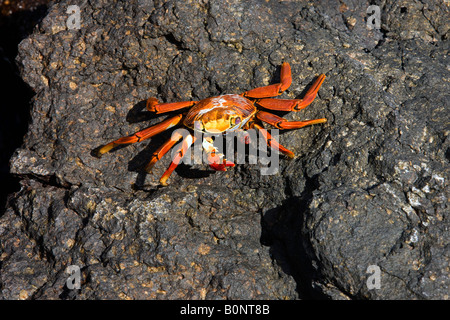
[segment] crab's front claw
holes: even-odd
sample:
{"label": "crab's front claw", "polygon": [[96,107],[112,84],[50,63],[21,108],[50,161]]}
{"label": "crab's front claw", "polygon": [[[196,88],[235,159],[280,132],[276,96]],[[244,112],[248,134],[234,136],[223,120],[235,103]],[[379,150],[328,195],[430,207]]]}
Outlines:
{"label": "crab's front claw", "polygon": [[210,167],[217,171],[226,171],[226,167],[234,167],[235,165],[234,163],[225,159],[224,159],[222,163],[212,163],[211,162]]}
{"label": "crab's front claw", "polygon": [[227,166],[228,167],[234,167],[235,165],[234,163],[225,159],[223,154],[217,153],[219,154],[213,153],[215,154],[210,154],[208,157],[208,161],[211,168],[217,171],[226,171]]}

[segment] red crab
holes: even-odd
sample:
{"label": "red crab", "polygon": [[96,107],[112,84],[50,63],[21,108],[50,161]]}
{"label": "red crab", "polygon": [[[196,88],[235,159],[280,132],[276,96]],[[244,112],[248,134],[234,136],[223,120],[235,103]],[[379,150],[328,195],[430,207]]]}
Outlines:
{"label": "red crab", "polygon": [[[281,67],[280,83],[256,88],[240,94],[229,94],[212,97],[197,101],[188,101],[168,103],[159,103],[156,98],[148,98],[146,105],[147,110],[159,114],[183,109],[180,114],[166,119],[158,124],[145,129],[127,137],[120,138],[97,149],[95,154],[99,157],[119,145],[140,142],[177,125],[183,125],[191,130],[216,134],[240,130],[257,129],[262,135],[269,146],[292,158],[294,154],[271,138],[270,134],[263,127],[263,121],[279,129],[297,129],[309,125],[327,122],[325,118],[303,121],[290,121],[269,112],[260,109],[283,111],[298,111],[309,105],[315,98],[317,93],[325,78],[324,74],[319,75],[302,99],[277,99],[271,98],[279,95],[289,87],[292,81],[290,63],[284,62]],[[226,160],[222,154],[218,153],[210,138],[205,138],[202,144],[207,154],[210,165],[215,170],[225,171],[228,166],[233,167],[234,163]],[[180,162],[187,151],[197,138],[191,134],[183,138],[181,146],[167,169],[160,179],[160,184],[166,186],[168,178]],[[153,165],[184,137],[176,132],[172,137],[156,150],[148,164],[145,168],[147,172],[151,172]]]}

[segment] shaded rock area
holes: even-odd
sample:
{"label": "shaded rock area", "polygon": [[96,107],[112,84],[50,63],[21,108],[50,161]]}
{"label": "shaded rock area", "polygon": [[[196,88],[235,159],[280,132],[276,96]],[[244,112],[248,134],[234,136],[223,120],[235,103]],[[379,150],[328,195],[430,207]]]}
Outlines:
{"label": "shaded rock area", "polygon": [[[11,171],[21,179],[21,190],[13,195],[0,219],[0,298],[11,299],[448,299],[449,275],[449,88],[449,6],[443,1],[225,1],[118,1],[79,1],[81,29],[67,29],[67,7],[75,1],[54,2],[34,33],[20,43],[17,60],[23,78],[34,91],[29,128],[23,144],[11,158]],[[170,163],[170,157],[163,158],[149,175],[142,170],[153,152],[170,136],[170,131],[145,142],[121,148],[98,159],[90,154],[94,148],[163,120],[145,111],[145,99],[153,96],[164,102],[196,100],[224,93],[237,93],[279,81],[279,67],[284,60],[291,64],[294,82],[281,98],[300,98],[318,74],[328,75],[311,107],[284,115],[290,121],[326,117],[329,123],[280,134],[281,143],[297,154],[295,160],[280,159],[280,173],[266,176],[259,173],[262,165],[244,164],[225,172],[213,172],[205,165],[181,165],[171,176],[168,187],[160,188],[157,181]],[[368,6],[378,4],[381,14],[381,29],[367,29]],[[67,268],[73,264],[81,269],[81,289],[70,289]]]}
{"label": "shaded rock area", "polygon": [[45,13],[46,9],[45,3],[49,0],[30,0],[6,1],[1,0],[0,5],[0,94],[2,100],[0,112],[0,205],[2,213],[5,206],[7,196],[20,189],[19,179],[13,176],[10,172],[9,160],[14,152],[23,142],[23,137],[27,131],[30,109],[30,101],[33,96],[33,92],[26,83],[22,80],[19,69],[15,61],[18,51],[18,44],[32,32],[34,27]]}

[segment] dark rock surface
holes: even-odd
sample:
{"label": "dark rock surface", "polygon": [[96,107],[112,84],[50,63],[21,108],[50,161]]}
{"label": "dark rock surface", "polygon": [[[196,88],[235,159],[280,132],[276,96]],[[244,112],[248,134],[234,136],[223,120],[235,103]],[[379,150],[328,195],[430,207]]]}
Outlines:
{"label": "dark rock surface", "polygon": [[3,212],[8,195],[20,190],[19,179],[13,176],[10,172],[10,159],[16,149],[22,145],[23,141],[23,137],[27,131],[30,112],[30,101],[33,96],[33,92],[29,87],[22,79],[17,64],[14,63],[18,52],[18,44],[32,32],[34,27],[45,13],[46,9],[45,3],[49,0],[29,0],[7,1],[0,0],[0,93],[2,104],[0,111],[0,214]]}
{"label": "dark rock surface", "polygon": [[[81,29],[69,31],[66,26],[68,1],[53,4],[35,32],[20,43],[18,61],[24,80],[35,90],[30,127],[24,142],[11,159],[11,171],[21,178],[22,189],[14,195],[0,220],[0,297],[4,299],[282,299],[313,298],[346,299],[448,299],[449,275],[449,124],[449,7],[442,1],[384,1],[381,5],[381,30],[366,28],[368,1],[214,1],[134,1],[115,3],[100,0],[80,3]],[[169,180],[170,186],[161,189],[156,183],[170,162],[169,156],[158,163],[150,176],[141,171],[152,153],[171,132],[146,142],[128,146],[97,159],[90,152],[100,145],[162,120],[143,111],[146,98],[153,96],[165,102],[200,99],[223,93],[239,93],[257,86],[277,82],[280,62],[290,61],[294,82],[282,98],[298,98],[319,72],[328,75],[313,104],[301,112],[286,114],[287,119],[327,118],[329,123],[281,134],[281,143],[296,153],[295,160],[280,159],[280,174],[261,176],[259,165],[239,165],[226,172],[210,172],[205,165],[180,166]],[[68,265],[81,267],[81,290],[72,290],[67,287]],[[370,265],[378,266],[381,272],[380,289],[367,287]]]}

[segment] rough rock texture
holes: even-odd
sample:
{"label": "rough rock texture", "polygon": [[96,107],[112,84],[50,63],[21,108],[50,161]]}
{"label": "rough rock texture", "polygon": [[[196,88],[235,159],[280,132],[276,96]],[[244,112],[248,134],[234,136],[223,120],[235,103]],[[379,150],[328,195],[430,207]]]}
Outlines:
{"label": "rough rock texture", "polygon": [[[449,98],[449,6],[443,1],[375,1],[381,8],[381,30],[366,28],[368,1],[225,1],[140,1],[116,2],[98,0],[80,3],[81,29],[67,30],[67,8],[74,1],[65,1],[52,5],[36,32],[20,43],[18,60],[24,80],[35,90],[29,130],[23,145],[11,159],[11,171],[22,178],[22,189],[16,193],[0,220],[0,297],[4,299],[90,299],[94,298],[153,299],[286,299],[309,298],[350,299],[448,299],[449,275]],[[299,98],[319,72],[328,76],[313,104],[301,112],[286,114],[287,119],[327,118],[329,123],[281,134],[281,142],[298,156],[293,160],[281,159],[279,175],[261,176],[260,165],[242,164],[226,172],[212,172],[204,165],[180,166],[169,180],[169,187],[161,188],[156,183],[170,162],[169,156],[160,161],[149,176],[142,171],[151,154],[171,132],[141,144],[130,145],[97,159],[90,152],[98,146],[162,120],[143,111],[145,100],[152,95],[165,102],[200,99],[223,93],[236,93],[277,81],[280,62],[289,60],[294,75],[292,85],[283,98]],[[72,290],[66,285],[69,264],[81,267],[81,290]],[[378,266],[381,273],[379,290],[367,286],[369,265]]]}

